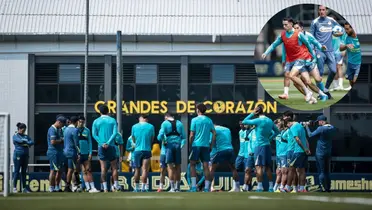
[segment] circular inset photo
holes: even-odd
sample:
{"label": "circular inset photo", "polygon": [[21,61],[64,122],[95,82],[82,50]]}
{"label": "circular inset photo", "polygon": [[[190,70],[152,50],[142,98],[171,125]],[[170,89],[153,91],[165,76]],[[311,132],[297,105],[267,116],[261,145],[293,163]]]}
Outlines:
{"label": "circular inset photo", "polygon": [[353,87],[357,80],[361,64],[361,51],[356,29],[336,11],[322,5],[305,4],[301,5],[296,5],[283,10],[272,17],[266,24],[261,31],[256,43],[255,56],[256,71],[260,82],[269,95],[281,104],[294,109],[301,110],[317,110],[328,107],[343,98]]}

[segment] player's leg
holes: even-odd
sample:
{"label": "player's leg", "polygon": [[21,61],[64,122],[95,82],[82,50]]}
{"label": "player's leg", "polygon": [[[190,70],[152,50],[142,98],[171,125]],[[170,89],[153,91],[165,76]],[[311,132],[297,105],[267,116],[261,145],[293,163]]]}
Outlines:
{"label": "player's leg", "polygon": [[[64,172],[67,172],[66,168],[65,170],[65,164],[67,169],[67,163],[65,163],[66,160],[64,155],[63,152],[58,152],[56,156],[56,162],[58,170],[56,171],[55,180],[55,191],[62,192],[61,186],[61,182],[62,176]],[[67,175],[66,173],[64,174]]]}
{"label": "player's leg", "polygon": [[163,189],[165,185],[165,177],[167,169],[166,160],[166,155],[160,155],[160,185],[158,190],[156,191],[158,192],[162,192]]}
{"label": "player's leg", "polygon": [[[300,85],[299,87],[299,85],[295,83],[293,84],[299,92],[305,96],[306,96],[305,92],[304,91]],[[305,83],[302,78],[300,75],[300,79],[304,82],[302,83]]]}
{"label": "player's leg", "polygon": [[333,52],[325,52],[326,58],[326,62],[329,70],[324,92],[328,92],[328,90],[334,79],[336,74],[336,62],[335,57]]}
{"label": "player's leg", "polygon": [[[112,174],[113,185],[111,186],[114,186],[113,190],[117,192],[118,191],[120,190],[120,186],[118,182],[118,158],[114,157],[112,161],[110,161],[111,168]],[[115,148],[113,151],[115,152]]]}
{"label": "player's leg", "polygon": [[133,167],[135,168],[134,172],[134,176],[135,186],[134,192],[140,192],[140,185],[139,183],[140,179],[140,175],[142,164],[142,153],[139,151],[134,151],[133,154],[134,158],[133,163]]}
{"label": "player's leg", "polygon": [[[209,171],[213,170],[212,169],[212,164],[213,166],[212,161],[214,158],[215,157],[211,157],[209,162],[208,165]],[[214,188],[214,176],[212,176],[211,187],[211,192],[215,192],[216,190]]]}
{"label": "player's leg", "polygon": [[66,156],[67,160],[67,166],[66,183],[65,190],[63,191],[68,192],[72,192],[71,184],[72,180],[72,176],[75,168],[74,165],[74,161],[72,157],[68,156]]}
{"label": "player's leg", "polygon": [[251,191],[253,189],[252,184],[252,180],[253,178],[252,173],[253,173],[255,169],[255,165],[254,156],[248,156],[247,161],[245,173],[247,177],[247,191]]}
{"label": "player's leg", "polygon": [[354,74],[352,82],[352,87],[353,87],[357,80],[360,70],[360,65],[353,65]]}
{"label": "player's leg", "polygon": [[295,169],[293,165],[295,160],[293,156],[293,151],[288,151],[287,154],[287,160],[288,166],[287,170],[288,174],[285,187],[284,188],[282,191],[283,192],[291,192],[292,190],[292,185],[291,187],[295,174]]}
{"label": "player's leg", "polygon": [[[321,100],[324,101],[328,99],[328,95],[324,93],[324,85],[322,81],[322,77],[320,75],[319,70],[316,64],[309,64],[307,67],[307,71],[309,72],[311,77],[313,77],[316,83],[316,87],[313,83],[312,86],[313,91],[314,91],[319,94]],[[309,76],[309,80],[311,83],[311,80]]]}
{"label": "player's leg", "polygon": [[101,172],[100,181],[102,184],[102,185],[104,192],[108,192],[107,184],[106,180],[108,167],[107,168],[107,164],[105,160],[101,160],[101,159],[99,160],[100,164]]}
{"label": "player's leg", "polygon": [[[56,154],[53,154],[49,152],[47,152],[47,156],[49,160],[50,165],[49,182],[49,192],[54,192],[55,188],[55,171],[59,170],[58,169],[56,164],[57,158],[56,159]],[[15,184],[14,187],[16,186]]]}
{"label": "player's leg", "polygon": [[327,155],[328,156],[324,156],[324,172],[325,188],[326,192],[331,192],[331,184],[330,171],[331,157]]}
{"label": "player's leg", "polygon": [[196,183],[196,179],[197,175],[196,170],[196,161],[198,161],[200,156],[200,147],[193,147],[192,146],[191,151],[189,158],[190,162],[190,167],[191,183],[191,187],[190,192],[197,192]]}
{"label": "player's leg", "polygon": [[328,186],[326,182],[325,173],[326,165],[325,161],[325,157],[324,156],[316,155],[316,160],[318,168],[319,180],[320,185],[324,188],[325,191],[327,187]]}
{"label": "player's leg", "polygon": [[290,84],[291,78],[290,80],[289,73],[291,68],[291,64],[290,63],[286,63],[284,67],[284,81],[283,79],[284,87],[284,92],[283,94],[278,96],[278,98],[283,99],[288,99],[289,95],[289,90]]}
{"label": "player's leg", "polygon": [[211,184],[212,178],[211,174],[210,176],[210,171],[208,167],[209,165],[210,156],[209,149],[211,148],[207,147],[200,147],[200,159],[203,165],[203,169],[205,178],[205,186],[204,191],[209,193]]}
{"label": "player's leg", "polygon": [[230,150],[221,151],[223,152],[223,157],[222,161],[227,161],[229,167],[231,171],[233,176],[233,180],[235,181],[235,192],[240,192],[240,184],[238,172],[234,164],[235,163],[234,159],[234,152],[232,149]]}
{"label": "player's leg", "polygon": [[14,167],[13,178],[13,193],[17,193],[18,192],[17,187],[17,182],[20,178],[21,161],[21,155],[16,153],[14,153],[13,158]]}
{"label": "player's leg", "polygon": [[273,187],[274,192],[278,192],[276,191],[281,192],[278,190],[281,183],[282,175],[281,170],[282,172],[281,167],[280,161],[279,157],[276,157],[277,162],[276,175],[276,179],[275,183],[274,188]]}
{"label": "player's leg", "polygon": [[175,172],[175,191],[178,192],[180,191],[180,187],[181,173],[182,153],[180,145],[177,145],[173,154],[174,156]]}
{"label": "player's leg", "polygon": [[[244,157],[242,156],[237,156],[235,160],[235,166],[238,171],[243,168],[244,168]],[[231,192],[235,191],[235,186],[236,186],[234,182],[235,182],[233,179],[232,189],[230,190]]]}
{"label": "player's leg", "polygon": [[175,177],[176,173],[175,164],[175,158],[173,154],[174,150],[174,149],[171,144],[169,144],[166,150],[166,163],[168,166],[168,168],[169,174],[168,174],[170,182],[170,186],[171,188],[169,192],[175,192]]}
{"label": "player's leg", "polygon": [[298,78],[298,76],[301,70],[304,66],[305,65],[304,62],[298,61],[296,61],[296,62],[292,68],[290,74],[290,79],[295,83],[301,87],[304,91],[306,95],[306,96],[305,100],[308,101],[311,99],[312,95],[311,91],[307,88],[300,78]]}
{"label": "player's leg", "polygon": [[255,160],[256,173],[257,181],[257,188],[256,192],[262,192],[263,190],[263,183],[262,185],[263,179],[263,172],[265,164],[264,161],[264,147],[260,146],[258,147],[256,147],[254,152]]}
{"label": "player's leg", "polygon": [[298,188],[299,183],[298,180],[299,174],[296,167],[293,168],[293,172],[292,187],[293,191],[291,192],[295,193],[293,192],[298,192],[299,186]]}
{"label": "player's leg", "polygon": [[143,151],[142,169],[142,174],[141,178],[142,184],[142,189],[141,187],[142,192],[147,192],[146,186],[148,177],[149,170],[150,168],[150,164],[151,152],[149,151]]}
{"label": "player's leg", "polygon": [[287,157],[285,156],[280,156],[279,159],[280,159],[281,171],[281,184],[279,190],[280,192],[284,187],[285,185],[286,187],[287,181],[287,177],[288,173],[287,164],[288,166]]}

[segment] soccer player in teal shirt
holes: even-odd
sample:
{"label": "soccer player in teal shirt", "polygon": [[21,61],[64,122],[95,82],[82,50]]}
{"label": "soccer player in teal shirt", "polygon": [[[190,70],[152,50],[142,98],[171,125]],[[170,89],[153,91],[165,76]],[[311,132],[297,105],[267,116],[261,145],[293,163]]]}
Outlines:
{"label": "soccer player in teal shirt", "polygon": [[306,136],[306,132],[304,127],[299,123],[293,120],[290,120],[287,124],[291,133],[291,134],[295,140],[294,151],[293,157],[288,164],[292,167],[296,168],[298,175],[298,180],[300,187],[299,192],[306,192],[305,187],[306,175],[305,170],[307,163],[308,158],[307,156],[311,154],[309,149],[309,145]]}
{"label": "soccer player in teal shirt", "polygon": [[[213,142],[215,142],[216,134],[214,126],[212,120],[208,117],[204,115],[208,108],[203,104],[198,104],[196,107],[198,116],[191,120],[189,143],[192,145],[191,152],[189,159],[190,159],[191,171],[191,178],[192,186],[190,192],[196,192],[196,171],[195,167],[196,161],[200,160],[203,164],[204,173],[206,178],[205,183],[205,187],[204,191],[209,193],[210,189],[210,183],[212,179],[210,172],[208,168],[208,164],[210,159],[209,152],[210,147],[213,146]],[[212,145],[209,144],[210,138],[210,133],[212,133]]]}
{"label": "soccer player in teal shirt", "polygon": [[[238,171],[242,169],[243,170],[245,170],[246,157],[247,149],[246,133],[247,131],[246,126],[242,124],[242,121],[239,121],[240,130],[239,133],[239,137],[240,145],[238,155],[236,158],[235,162],[235,166]],[[233,187],[231,191],[231,192],[235,191],[235,185],[233,182]],[[243,188],[244,190],[245,188],[245,183]],[[234,183],[234,180],[233,181]]]}
{"label": "soccer player in teal shirt", "polygon": [[95,193],[100,192],[95,188],[94,181],[91,171],[92,149],[92,137],[90,131],[86,126],[85,128],[85,117],[83,116],[79,116],[78,121],[77,127],[78,131],[78,136],[80,152],[80,158],[79,163],[81,167],[83,174],[83,179],[85,183],[85,187],[87,191],[91,193]]}
{"label": "soccer player in teal shirt", "polygon": [[[117,127],[117,123],[115,119],[109,116],[109,110],[106,105],[102,105],[99,109],[101,116],[95,120],[94,119],[92,131],[93,138],[97,141],[98,145],[98,155],[100,163],[101,169],[101,181],[103,185],[104,192],[108,192],[107,183],[107,171],[108,169],[106,165],[106,161],[110,161],[114,180],[117,176],[118,171],[117,168],[117,163],[115,145],[115,139],[118,132]],[[115,186],[117,190],[120,186]],[[117,179],[114,181],[118,181]]]}
{"label": "soccer player in teal shirt", "polygon": [[70,119],[71,124],[67,126],[64,131],[64,154],[67,160],[67,168],[68,168],[66,176],[66,183],[65,192],[70,192],[75,189],[78,184],[78,180],[80,181],[79,177],[76,180],[76,175],[79,176],[77,172],[75,175],[74,185],[72,190],[71,186],[72,176],[76,170],[78,170],[77,166],[77,162],[80,158],[80,153],[78,136],[78,132],[77,127],[76,129],[78,119],[76,116],[72,116]]}
{"label": "soccer player in teal shirt", "polygon": [[[147,192],[146,186],[147,180],[150,164],[150,159],[152,155],[151,150],[152,144],[154,141],[155,135],[154,126],[148,122],[148,115],[141,115],[139,118],[139,123],[132,126],[131,137],[132,135],[132,140],[135,145],[135,149],[133,153],[134,157],[134,162],[135,172],[134,176],[135,182],[135,188],[134,192],[139,192],[140,190],[143,192]],[[142,181],[142,185],[141,190],[139,185],[140,173],[141,167],[143,168],[141,177]]]}
{"label": "soccer player in teal shirt", "polygon": [[[243,120],[243,124],[248,125],[256,125],[256,136],[257,140],[256,147],[254,152],[255,160],[256,171],[258,184],[257,188],[257,192],[263,192],[263,187],[262,183],[263,179],[263,170],[265,170],[269,180],[269,192],[273,192],[273,179],[271,169],[271,153],[270,142],[272,137],[277,135],[279,132],[278,128],[275,125],[272,120],[267,117],[263,114],[263,106],[257,106],[253,112]],[[251,119],[255,116],[259,116],[255,119]]]}
{"label": "soccer player in teal shirt", "polygon": [[60,192],[61,190],[59,187],[62,175],[63,167],[64,156],[63,155],[63,139],[61,129],[66,121],[65,117],[61,116],[59,116],[56,120],[56,122],[48,129],[47,138],[48,145],[47,156],[50,163],[49,186],[49,192]]}
{"label": "soccer player in teal shirt", "polygon": [[235,182],[234,192],[240,192],[240,186],[238,173],[235,167],[235,162],[234,153],[232,145],[231,132],[229,128],[223,126],[217,125],[213,125],[215,126],[216,138],[212,140],[212,144],[216,149],[216,154],[211,161],[212,162],[211,177],[214,177],[214,173],[217,168],[219,165],[224,163],[228,164],[228,165],[231,170],[233,174],[233,178]]}
{"label": "soccer player in teal shirt", "polygon": [[342,51],[346,50],[347,54],[347,59],[348,61],[346,75],[352,88],[356,81],[360,71],[361,61],[362,60],[361,55],[360,43],[355,31],[351,25],[349,24],[351,23],[345,23],[344,26],[345,31],[348,35],[345,40],[345,43],[340,45],[340,50]]}
{"label": "soccer player in teal shirt", "polygon": [[17,193],[17,181],[20,177],[21,183],[21,188],[23,193],[29,193],[29,190],[27,189],[26,182],[26,175],[28,166],[29,154],[29,147],[33,146],[34,142],[29,136],[25,134],[27,128],[26,124],[22,123],[17,123],[17,131],[13,136],[14,151],[13,156],[14,167],[13,188],[13,193]]}
{"label": "soccer player in teal shirt", "polygon": [[286,177],[287,171],[286,172],[287,164],[287,140],[283,139],[284,129],[284,124],[282,120],[278,119],[274,122],[278,128],[281,132],[275,137],[276,147],[276,155],[277,169],[276,173],[277,177],[276,178],[276,182],[274,186],[274,192],[280,192],[280,190],[279,189],[284,187],[284,185],[279,186],[282,182],[284,176],[285,180],[287,176]]}
{"label": "soccer player in teal shirt", "polygon": [[166,163],[168,167],[169,171],[169,176],[171,188],[170,192],[176,192],[180,190],[178,188],[181,177],[180,171],[181,159],[181,145],[183,141],[185,141],[186,137],[183,125],[181,121],[175,119],[170,113],[166,113],[164,119],[166,120],[161,124],[161,128],[158,136],[158,140],[162,142],[166,149]]}

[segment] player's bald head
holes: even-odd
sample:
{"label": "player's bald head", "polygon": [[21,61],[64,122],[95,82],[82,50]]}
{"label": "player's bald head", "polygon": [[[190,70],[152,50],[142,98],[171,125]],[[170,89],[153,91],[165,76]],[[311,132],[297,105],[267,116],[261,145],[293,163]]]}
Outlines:
{"label": "player's bald head", "polygon": [[319,15],[322,17],[326,17],[327,15],[327,7],[323,5],[320,5],[318,8]]}

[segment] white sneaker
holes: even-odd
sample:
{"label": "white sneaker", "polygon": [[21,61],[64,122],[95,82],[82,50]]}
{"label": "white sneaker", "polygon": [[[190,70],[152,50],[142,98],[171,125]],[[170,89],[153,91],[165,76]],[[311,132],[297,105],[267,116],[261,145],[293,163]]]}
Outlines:
{"label": "white sneaker", "polygon": [[305,99],[307,103],[311,98],[312,96],[312,92],[308,92],[310,93],[306,94]]}
{"label": "white sneaker", "polygon": [[233,188],[228,192],[235,192],[235,190],[237,189]]}
{"label": "white sneaker", "polygon": [[175,193],[173,192],[177,192],[173,189],[170,189],[168,192]]}
{"label": "white sneaker", "polygon": [[89,193],[99,193],[100,191],[95,188],[91,189],[90,188]]}
{"label": "white sneaker", "polygon": [[349,87],[342,89],[345,91],[349,91],[353,88],[350,86]]}
{"label": "white sneaker", "polygon": [[17,188],[13,188],[13,192],[14,194],[18,193],[18,192]]}
{"label": "white sneaker", "polygon": [[339,91],[343,90],[343,88],[339,86],[338,85],[335,89],[334,87],[334,91]]}

